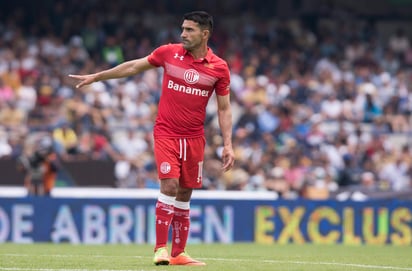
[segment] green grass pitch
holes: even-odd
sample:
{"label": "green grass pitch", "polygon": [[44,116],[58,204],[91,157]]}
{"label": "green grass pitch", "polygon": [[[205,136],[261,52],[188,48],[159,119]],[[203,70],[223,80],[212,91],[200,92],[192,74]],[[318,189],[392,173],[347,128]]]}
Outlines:
{"label": "green grass pitch", "polygon": [[149,245],[79,245],[42,243],[38,244],[16,244],[6,243],[0,245],[0,271],[15,271],[19,270],[28,271],[95,271],[102,270],[113,271],[117,270],[122,271],[130,270],[143,271],[166,270],[239,271],[275,271],[279,270],[296,271],[375,270],[408,270],[412,271],[412,247],[406,246],[369,246],[315,245],[311,244],[301,245],[262,245],[247,243],[225,245],[221,244],[192,244],[188,246],[188,253],[195,258],[205,261],[208,265],[203,267],[157,266],[152,264],[153,246]]}

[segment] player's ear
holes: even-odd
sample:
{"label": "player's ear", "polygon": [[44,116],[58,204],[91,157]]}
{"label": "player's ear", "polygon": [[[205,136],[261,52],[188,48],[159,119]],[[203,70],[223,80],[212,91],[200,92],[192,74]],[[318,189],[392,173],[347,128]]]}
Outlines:
{"label": "player's ear", "polygon": [[204,28],[203,33],[204,38],[209,38],[210,36],[210,31],[206,29],[205,30]]}

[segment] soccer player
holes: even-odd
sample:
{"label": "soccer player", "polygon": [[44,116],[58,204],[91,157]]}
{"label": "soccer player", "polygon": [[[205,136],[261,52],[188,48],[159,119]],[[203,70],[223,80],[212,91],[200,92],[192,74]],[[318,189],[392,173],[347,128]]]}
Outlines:
{"label": "soccer player", "polygon": [[[207,104],[213,92],[216,93],[218,119],[223,139],[222,164],[222,170],[226,171],[232,169],[234,162],[234,152],[232,146],[232,117],[229,94],[230,79],[228,66],[226,62],[214,54],[208,46],[208,41],[213,31],[213,17],[203,11],[196,11],[184,14],[182,24],[181,43],[163,45],[154,50],[151,54],[145,57],[125,62],[107,70],[92,74],[84,75],[69,75],[79,81],[77,88],[102,80],[132,76],[152,68],[163,67],[164,71],[161,96],[158,106],[158,112],[154,126],[154,151],[160,183],[160,191],[156,206],[156,236],[155,255],[153,260],[155,265],[205,265],[205,263],[192,258],[186,253],[185,249],[189,233],[190,220],[189,213],[192,190],[202,186],[202,169],[205,145],[204,124]],[[172,226],[172,243],[170,257],[167,248],[169,226]]]}

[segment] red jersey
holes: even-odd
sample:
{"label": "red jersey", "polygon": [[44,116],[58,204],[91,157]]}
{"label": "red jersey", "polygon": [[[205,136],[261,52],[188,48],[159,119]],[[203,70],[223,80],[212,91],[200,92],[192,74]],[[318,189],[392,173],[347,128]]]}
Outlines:
{"label": "red jersey", "polygon": [[158,113],[154,127],[154,138],[178,138],[178,137],[191,138],[198,137],[204,135],[204,122],[206,115],[206,107],[209,100],[214,91],[221,96],[228,95],[230,91],[230,75],[227,63],[222,59],[215,55],[209,47],[206,58],[195,60],[188,51],[183,48],[182,44],[167,44],[159,47],[152,52],[148,58],[149,63],[154,66],[164,68],[162,91],[158,107]]}

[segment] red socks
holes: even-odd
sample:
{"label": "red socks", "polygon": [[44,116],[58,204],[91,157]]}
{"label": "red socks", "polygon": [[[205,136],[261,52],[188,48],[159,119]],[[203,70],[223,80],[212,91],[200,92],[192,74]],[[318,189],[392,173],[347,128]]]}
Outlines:
{"label": "red socks", "polygon": [[156,206],[156,239],[155,252],[158,248],[167,247],[169,229],[172,225],[172,247],[171,256],[175,257],[186,250],[185,249],[189,234],[190,222],[190,202],[183,202],[177,201],[172,197],[160,194]]}
{"label": "red socks", "polygon": [[167,245],[169,228],[174,215],[174,206],[172,205],[166,204],[158,200],[156,206],[156,240],[155,251],[159,248],[168,246]]}
{"label": "red socks", "polygon": [[172,228],[173,232],[172,237],[172,247],[171,256],[174,257],[185,251],[187,241],[189,234],[190,220],[189,209],[182,209],[175,207],[174,210],[174,214],[172,222]]}

